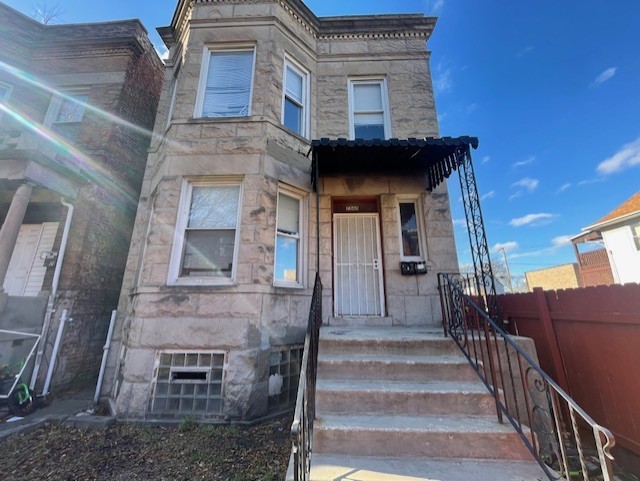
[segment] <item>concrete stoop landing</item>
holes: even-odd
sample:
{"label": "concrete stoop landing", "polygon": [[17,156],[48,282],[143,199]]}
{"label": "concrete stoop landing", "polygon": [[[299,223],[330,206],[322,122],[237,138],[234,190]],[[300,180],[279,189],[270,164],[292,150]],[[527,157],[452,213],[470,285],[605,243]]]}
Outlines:
{"label": "concrete stoop landing", "polygon": [[370,326],[326,326],[321,329],[318,362],[318,373],[311,481],[439,480],[535,480],[545,478],[543,473],[510,425],[498,423],[493,400],[454,343],[438,329]]}

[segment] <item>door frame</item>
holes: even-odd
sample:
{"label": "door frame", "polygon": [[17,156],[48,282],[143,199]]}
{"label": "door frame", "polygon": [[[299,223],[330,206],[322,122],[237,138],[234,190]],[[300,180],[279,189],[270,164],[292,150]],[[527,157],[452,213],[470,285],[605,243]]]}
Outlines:
{"label": "door frame", "polygon": [[[375,238],[376,240],[376,253],[378,261],[378,270],[379,298],[380,312],[379,316],[384,317],[386,313],[384,275],[382,251],[382,237],[380,219],[380,212],[356,212],[346,213],[332,212],[332,220],[333,278],[332,286],[333,296],[333,312],[334,316],[338,317],[338,310],[337,267],[337,249],[336,220],[342,218],[373,218],[376,232]],[[352,314],[347,316],[341,315],[339,317],[374,317],[377,315],[364,315]]]}

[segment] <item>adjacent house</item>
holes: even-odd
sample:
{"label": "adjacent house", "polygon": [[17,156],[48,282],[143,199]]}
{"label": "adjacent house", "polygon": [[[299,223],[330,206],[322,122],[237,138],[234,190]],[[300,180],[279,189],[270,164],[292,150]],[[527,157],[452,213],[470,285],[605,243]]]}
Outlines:
{"label": "adjacent house", "polygon": [[578,252],[578,244],[590,241],[598,241],[605,246],[602,250],[585,253],[593,257],[600,251],[600,259],[599,264],[605,264],[609,271],[607,280],[611,279],[611,282],[600,282],[600,284],[616,283],[621,284],[633,282],[640,283],[640,193],[639,191],[611,212],[593,224],[583,229],[583,233],[572,238],[578,259],[584,258],[585,254]]}
{"label": "adjacent house", "polygon": [[[169,50],[161,96],[120,301],[118,319],[103,392],[118,415],[145,418],[191,415],[243,420],[260,417],[290,406],[296,395],[299,365],[316,273],[321,277],[325,324],[427,326],[441,323],[436,273],[458,271],[446,178],[456,166],[453,153],[477,146],[477,138],[439,139],[427,44],[436,20],[419,14],[318,18],[299,0],[179,0],[170,26],[158,29]],[[436,158],[444,161],[429,171]]]}
{"label": "adjacent house", "polygon": [[574,263],[569,263],[546,268],[529,271],[525,272],[525,276],[528,290],[532,292],[535,287],[539,287],[545,290],[552,290],[574,288],[582,287],[581,282],[578,264]]}
{"label": "adjacent house", "polygon": [[[131,20],[89,24],[43,25],[0,3],[0,219],[2,223],[0,234],[0,328],[43,334],[36,360],[41,376],[36,388],[41,389],[63,311],[67,311],[68,322],[61,338],[56,369],[51,371],[54,385],[59,389],[75,382],[94,383],[112,309],[116,308],[122,280],[162,79],[162,64],[139,21]],[[0,346],[0,365],[21,356],[22,339],[2,339]]]}

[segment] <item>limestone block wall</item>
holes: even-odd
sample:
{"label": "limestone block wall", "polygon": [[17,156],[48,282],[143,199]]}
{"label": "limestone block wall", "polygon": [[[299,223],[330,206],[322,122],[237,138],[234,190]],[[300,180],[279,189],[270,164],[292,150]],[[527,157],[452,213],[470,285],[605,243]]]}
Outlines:
{"label": "limestone block wall", "polygon": [[[119,306],[119,314],[103,394],[108,393],[119,416],[148,417],[155,371],[161,351],[213,351],[225,353],[223,419],[250,419],[266,414],[270,355],[275,348],[303,343],[318,256],[324,289],[323,302],[325,320],[332,315],[332,197],[365,196],[380,198],[387,308],[396,325],[423,325],[436,323],[441,319],[435,277],[438,271],[458,269],[445,185],[432,193],[426,192],[424,181],[368,176],[346,179],[323,179],[320,187],[319,226],[316,222],[316,196],[311,191],[310,141],[281,126],[284,57],[288,56],[310,73],[310,138],[349,137],[347,79],[358,76],[383,75],[387,80],[394,137],[437,136],[438,130],[424,37],[372,36],[361,38],[321,33],[322,20],[302,9],[297,1],[256,0],[249,2],[227,0],[191,2],[171,32],[165,32],[170,48],[155,129],[157,136],[151,146]],[[168,282],[171,258],[177,236],[176,225],[184,181],[231,176],[242,180],[241,219],[237,231],[239,238],[236,278],[231,286],[173,285]],[[240,118],[194,119],[204,49],[220,45],[255,45],[255,64],[250,116]],[[300,289],[273,286],[277,196],[279,184],[294,188],[304,194],[304,270],[306,281]],[[397,200],[403,194],[417,195],[423,206],[429,265],[427,276],[400,277]]]}

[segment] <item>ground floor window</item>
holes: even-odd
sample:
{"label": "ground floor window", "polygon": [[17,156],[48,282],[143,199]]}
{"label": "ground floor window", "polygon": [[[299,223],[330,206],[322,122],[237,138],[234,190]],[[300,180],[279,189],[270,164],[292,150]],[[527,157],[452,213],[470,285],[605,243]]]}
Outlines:
{"label": "ground floor window", "polygon": [[241,181],[229,180],[221,180],[213,182],[190,181],[185,183],[176,230],[176,235],[169,283],[192,284],[229,284],[233,282],[235,271],[235,261],[238,243],[237,229],[239,224],[241,193]]}
{"label": "ground floor window", "polygon": [[268,407],[269,411],[276,411],[291,407],[295,404],[300,373],[303,350],[303,346],[297,345],[295,346],[288,346],[272,350],[270,355],[269,390]]}
{"label": "ground floor window", "polygon": [[155,414],[178,415],[184,414],[211,415],[221,414],[223,405],[223,387],[224,353],[214,352],[160,352],[158,356],[158,362],[153,374],[153,391],[150,406],[150,411]]}

